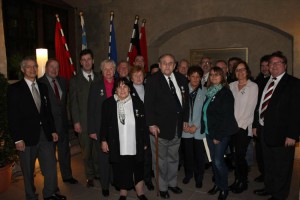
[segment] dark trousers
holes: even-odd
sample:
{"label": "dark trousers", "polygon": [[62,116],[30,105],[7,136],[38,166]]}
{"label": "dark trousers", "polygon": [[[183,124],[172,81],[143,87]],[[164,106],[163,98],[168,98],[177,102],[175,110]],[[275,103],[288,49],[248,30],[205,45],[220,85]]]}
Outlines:
{"label": "dark trousers", "polygon": [[66,133],[59,134],[59,139],[57,143],[54,143],[54,151],[57,145],[58,160],[62,178],[64,180],[72,178],[71,161],[70,149],[69,144],[69,137],[68,132],[64,132]]}
{"label": "dark trousers", "polygon": [[226,165],[224,160],[224,156],[225,152],[228,147],[230,136],[229,136],[222,138],[222,139],[219,144],[214,144],[212,139],[208,137],[207,136],[207,141],[209,148],[212,161],[213,172],[214,174],[215,184],[220,188],[225,191],[228,190],[228,169]]}
{"label": "dark trousers", "polygon": [[56,164],[55,153],[53,147],[53,142],[49,142],[46,137],[43,131],[41,130],[40,138],[38,144],[33,146],[25,146],[25,152],[19,152],[20,163],[23,175],[26,198],[26,200],[36,200],[37,196],[35,193],[36,189],[34,185],[34,174],[35,164],[36,158],[38,158],[41,170],[44,177],[44,181],[43,196],[45,198],[49,197],[55,193],[57,189],[57,175]]}
{"label": "dark trousers", "polygon": [[185,177],[187,178],[191,178],[194,176],[196,183],[202,183],[204,171],[205,159],[206,153],[205,155],[205,150],[203,142],[203,140],[199,140],[192,138],[182,138],[181,142],[183,154],[184,162]]}
{"label": "dark trousers", "polygon": [[255,145],[255,154],[258,167],[260,173],[264,176],[264,164],[262,148],[260,135],[261,133],[261,127],[257,128],[257,137],[254,137]]}
{"label": "dark trousers", "polygon": [[295,150],[295,146],[291,147],[287,147],[283,146],[277,147],[268,146],[265,141],[264,135],[264,131],[263,127],[260,136],[262,146],[264,163],[265,171],[265,178],[264,180],[267,193],[268,192],[276,199],[283,200],[287,198],[289,193],[293,168]]}
{"label": "dark trousers", "polygon": [[235,161],[235,178],[240,182],[246,183],[247,182],[248,174],[248,165],[246,159],[246,155],[249,143],[252,137],[248,136],[248,129],[244,130],[245,129],[240,128],[238,132],[232,136],[232,140],[235,150],[235,157],[234,155]]}
{"label": "dark trousers", "polygon": [[101,150],[101,146],[99,141],[97,140],[95,140],[94,143],[95,146],[98,146],[98,150],[99,166],[99,176],[102,189],[107,190],[109,189],[110,182],[111,182],[113,178],[112,177],[112,167],[109,160],[109,153],[105,153]]}
{"label": "dark trousers", "polygon": [[152,153],[150,145],[144,152],[144,179],[145,183],[150,183],[152,179]]}

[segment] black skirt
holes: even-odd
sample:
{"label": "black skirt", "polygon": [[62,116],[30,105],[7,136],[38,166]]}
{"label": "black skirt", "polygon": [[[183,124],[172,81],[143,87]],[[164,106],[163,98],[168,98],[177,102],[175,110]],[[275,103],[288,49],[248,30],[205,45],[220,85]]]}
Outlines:
{"label": "black skirt", "polygon": [[144,176],[144,162],[137,162],[136,160],[136,156],[131,156],[127,155],[129,156],[120,156],[120,162],[116,163],[112,163],[112,164],[114,183],[119,189],[124,189],[128,190],[133,188],[137,183],[143,180]]}

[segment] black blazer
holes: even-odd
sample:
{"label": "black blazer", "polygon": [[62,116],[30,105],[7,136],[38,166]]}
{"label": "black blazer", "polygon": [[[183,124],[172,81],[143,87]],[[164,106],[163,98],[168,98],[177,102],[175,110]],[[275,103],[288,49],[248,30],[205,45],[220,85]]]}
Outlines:
{"label": "black blazer", "polygon": [[97,137],[99,138],[101,123],[102,110],[103,102],[107,99],[107,95],[105,86],[103,78],[93,81],[90,87],[88,99],[87,116],[87,124],[88,134],[90,134],[97,133]]}
{"label": "black blazer", "polygon": [[58,83],[62,91],[62,94],[60,100],[58,100],[53,89],[51,84],[46,76],[47,75],[45,75],[37,80],[42,83],[43,83],[47,86],[48,90],[48,93],[51,104],[51,109],[55,124],[56,130],[58,132],[59,136],[64,135],[64,136],[68,136],[68,125],[67,104],[67,86],[66,79],[62,77],[56,77]]}
{"label": "black blazer", "polygon": [[[110,162],[115,162],[113,163],[119,162],[120,154],[119,132],[118,125],[117,104],[113,96],[103,101],[102,112],[102,120],[100,134],[100,141],[107,141],[109,148]],[[144,107],[141,101],[132,96],[133,108],[135,114],[136,138],[136,147],[137,153],[136,158],[139,162],[144,160],[144,147],[149,145],[149,136],[145,122],[145,118]]]}
{"label": "black blazer", "polygon": [[181,137],[183,129],[183,122],[188,122],[189,118],[189,93],[188,84],[186,79],[183,75],[176,72],[173,72],[179,87],[182,93],[182,100],[183,104],[181,113],[177,115],[177,104],[175,99],[170,89],[167,81],[161,71],[159,71],[148,78],[145,89],[145,102],[146,122],[148,127],[153,125],[157,125],[159,127],[160,131],[159,137],[164,139],[171,140],[175,137],[176,129],[177,127],[177,136]]}
{"label": "black blazer", "polygon": [[[226,87],[223,87],[212,99],[208,106],[206,116],[207,114],[208,134],[209,132],[208,137],[221,141],[223,137],[225,137],[237,133],[238,129],[239,129],[234,114],[234,98],[232,93],[230,89]],[[205,127],[204,122],[202,117],[201,122],[201,129],[203,135],[205,131]],[[204,103],[205,104],[208,99],[206,99]]]}
{"label": "black blazer", "polygon": [[41,125],[48,140],[52,142],[52,133],[56,132],[53,117],[51,111],[50,101],[48,95],[48,91],[47,86],[43,84],[38,82],[38,86],[40,94],[41,100],[41,108],[39,113],[36,107],[33,97],[29,88],[27,84],[23,78],[22,80],[8,86],[8,117],[10,132],[15,142],[20,140],[24,141],[26,146],[32,146],[37,144],[40,137]]}
{"label": "black blazer", "polygon": [[[267,145],[272,146],[284,146],[286,137],[288,137],[299,141],[300,127],[299,128],[300,120],[299,114],[300,112],[300,83],[299,79],[285,73],[276,87],[273,93],[267,109],[264,116],[264,132],[263,136]],[[258,109],[263,97],[262,96],[263,90],[269,80],[265,80],[263,85],[259,89],[259,96],[258,105],[255,114],[254,123],[255,121],[255,127],[258,127],[259,115],[259,111]]]}

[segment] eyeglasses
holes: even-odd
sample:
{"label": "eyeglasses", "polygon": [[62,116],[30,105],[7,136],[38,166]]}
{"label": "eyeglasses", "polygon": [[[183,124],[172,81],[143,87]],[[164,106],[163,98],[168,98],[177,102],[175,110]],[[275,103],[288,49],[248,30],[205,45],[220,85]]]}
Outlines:
{"label": "eyeglasses", "polygon": [[220,74],[216,73],[210,73],[209,76],[211,77],[215,77],[222,76]]}
{"label": "eyeglasses", "polygon": [[280,61],[278,62],[269,62],[269,66],[277,66],[283,64],[285,62]]}
{"label": "eyeglasses", "polygon": [[203,64],[207,64],[207,65],[212,63],[208,61],[204,61],[200,63]]}
{"label": "eyeglasses", "polygon": [[246,68],[242,68],[240,69],[236,69],[235,72],[245,72],[246,70]]}
{"label": "eyeglasses", "polygon": [[176,63],[172,62],[168,62],[170,63],[164,62],[162,62],[161,65],[170,67],[174,65]]}

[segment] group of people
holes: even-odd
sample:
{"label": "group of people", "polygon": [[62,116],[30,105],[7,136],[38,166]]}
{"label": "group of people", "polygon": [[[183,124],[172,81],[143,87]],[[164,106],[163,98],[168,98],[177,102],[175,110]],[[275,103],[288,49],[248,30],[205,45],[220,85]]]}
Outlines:
{"label": "group of people", "polygon": [[[294,157],[295,144],[299,139],[298,117],[300,96],[298,79],[286,73],[288,59],[280,52],[275,52],[261,59],[261,73],[256,80],[252,79],[250,68],[246,62],[236,57],[229,59],[228,63],[223,60],[218,60],[213,67],[211,58],[204,56],[198,66],[190,66],[188,61],[184,59],[177,63],[173,55],[165,54],[159,57],[158,63],[151,66],[149,75],[145,76],[143,56],[137,55],[131,68],[127,61],[120,61],[117,66],[115,62],[109,59],[102,61],[100,66],[101,74],[94,71],[94,56],[90,48],[80,52],[81,69],[70,79],[69,88],[70,112],[75,132],[77,132],[82,152],[87,187],[93,187],[95,178],[100,180],[103,196],[109,196],[109,186],[113,184],[120,192],[120,200],[126,200],[128,190],[135,188],[139,200],[146,200],[144,185],[150,190],[154,190],[152,179],[153,171],[158,185],[159,195],[165,199],[170,198],[169,190],[178,195],[183,191],[178,186],[178,167],[182,158],[185,176],[182,182],[186,185],[194,177],[196,188],[202,188],[205,163],[212,161],[214,187],[208,191],[209,196],[219,193],[218,200],[226,200],[229,191],[240,193],[248,188],[248,165],[246,159],[247,151],[251,138],[255,137],[256,157],[261,174],[255,181],[264,181],[265,188],[253,191],[258,195],[270,195],[270,200],[282,200],[288,197]],[[9,86],[8,97],[9,125],[20,156],[20,162],[24,178],[26,199],[37,199],[33,182],[34,161],[38,157],[45,182],[43,193],[44,199],[67,199],[58,193],[55,150],[55,143],[58,149],[58,159],[63,181],[74,185],[79,182],[72,176],[68,135],[67,100],[67,85],[64,79],[58,76],[59,65],[56,59],[49,59],[46,65],[46,74],[37,80],[37,64],[34,58],[28,57],[21,62],[21,69],[24,74],[24,79]],[[235,181],[228,186],[228,169],[223,157],[230,151],[233,156]]]}

